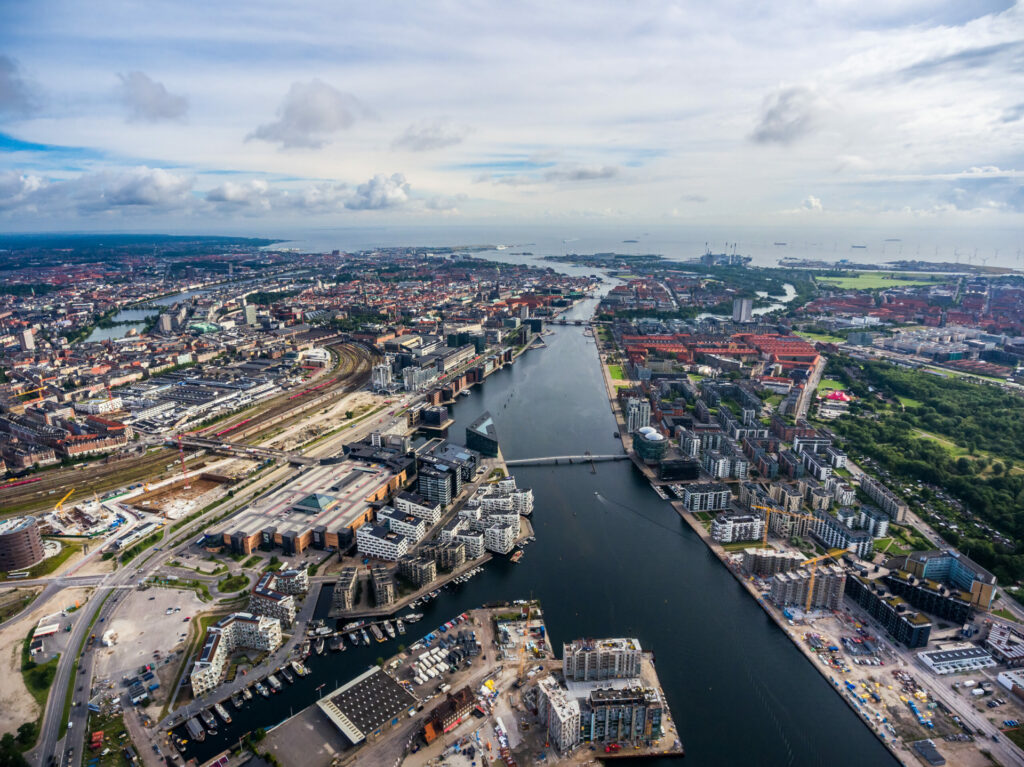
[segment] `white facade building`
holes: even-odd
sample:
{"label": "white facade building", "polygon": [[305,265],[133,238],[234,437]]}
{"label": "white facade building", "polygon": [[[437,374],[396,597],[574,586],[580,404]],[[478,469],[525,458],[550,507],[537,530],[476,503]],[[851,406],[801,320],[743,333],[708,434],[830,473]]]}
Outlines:
{"label": "white facade building", "polygon": [[407,537],[392,531],[387,527],[382,525],[364,524],[356,532],[357,549],[360,555],[370,557],[392,561],[396,561],[407,553],[410,541]]}
{"label": "white facade building", "polygon": [[710,533],[713,540],[722,543],[756,540],[762,537],[764,530],[764,522],[762,518],[749,515],[731,515],[723,514],[716,517],[712,522]]}
{"label": "white facade building", "polygon": [[234,613],[208,628],[202,650],[191,671],[190,680],[194,697],[198,698],[212,691],[219,683],[232,652],[238,648],[248,648],[269,652],[276,650],[282,643],[281,624],[277,619],[245,613]]}
{"label": "white facade building", "polygon": [[554,677],[548,676],[538,682],[537,689],[538,716],[546,728],[550,743],[561,753],[567,753],[579,745],[581,734],[581,713],[579,702],[560,686]]}

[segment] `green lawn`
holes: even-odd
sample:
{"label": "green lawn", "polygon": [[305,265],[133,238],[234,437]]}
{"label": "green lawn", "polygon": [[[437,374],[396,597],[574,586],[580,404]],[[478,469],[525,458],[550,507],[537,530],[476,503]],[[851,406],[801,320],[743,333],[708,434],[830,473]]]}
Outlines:
{"label": "green lawn", "polygon": [[248,587],[249,583],[248,577],[244,575],[235,575],[233,576],[228,576],[218,582],[218,590],[222,593],[232,593],[240,591]]}
{"label": "green lawn", "polygon": [[753,541],[741,541],[722,544],[722,548],[726,551],[732,552],[744,550],[748,548],[763,548],[760,539]]}
{"label": "green lawn", "polygon": [[[29,569],[29,578],[38,578],[51,574],[63,564],[74,554],[82,549],[83,544],[77,542],[73,543],[63,540],[60,541],[62,548],[60,552],[56,556],[45,559]],[[7,573],[0,573],[0,580],[5,580],[7,577]]]}
{"label": "green lawn", "polygon": [[896,395],[899,401],[905,408],[910,407],[919,407],[922,405],[921,401],[917,400],[913,398]]}
{"label": "green lawn", "polygon": [[242,563],[242,567],[245,568],[251,567],[255,565],[260,562],[262,558],[257,555],[251,556]]}
{"label": "green lawn", "polygon": [[845,385],[841,382],[834,379],[822,378],[818,386],[819,391],[841,391],[845,389]]}
{"label": "green lawn", "polygon": [[1008,610],[1004,608],[1000,608],[992,611],[992,614],[1012,622],[1019,622],[1017,618]]}
{"label": "green lawn", "polygon": [[801,331],[795,333],[797,335],[811,341],[818,341],[824,343],[832,343],[837,344],[844,343],[846,339],[844,337],[825,333]]}
{"label": "green lawn", "polygon": [[932,280],[915,278],[908,278],[904,275],[894,275],[884,272],[863,272],[854,276],[844,277],[816,277],[818,283],[826,283],[843,289],[866,290],[918,285],[928,285],[935,284]]}
{"label": "green lawn", "polygon": [[621,365],[609,365],[608,367],[610,375],[613,380],[624,380],[625,378],[623,370]]}

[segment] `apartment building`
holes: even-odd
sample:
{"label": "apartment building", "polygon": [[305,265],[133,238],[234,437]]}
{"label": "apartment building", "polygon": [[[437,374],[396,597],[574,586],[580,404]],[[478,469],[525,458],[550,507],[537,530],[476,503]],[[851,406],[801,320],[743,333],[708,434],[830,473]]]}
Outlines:
{"label": "apartment building", "polygon": [[382,606],[390,604],[394,602],[396,597],[396,588],[394,580],[389,570],[382,566],[378,565],[371,568],[371,581],[374,593],[375,606]]}
{"label": "apartment building", "polygon": [[712,539],[720,543],[730,543],[740,541],[756,540],[762,537],[764,529],[764,520],[758,516],[748,515],[719,514],[712,522],[710,532]]}
{"label": "apartment building", "polygon": [[207,629],[203,645],[190,673],[190,681],[194,698],[199,698],[214,690],[219,683],[234,649],[247,648],[271,653],[280,646],[282,641],[281,623],[275,618],[244,613],[233,613]]}
{"label": "apartment building", "polygon": [[436,525],[441,519],[441,505],[437,502],[432,502],[417,494],[409,492],[401,492],[394,499],[394,505],[397,510],[403,513],[412,515],[424,520],[429,525]]}
{"label": "apartment building", "polygon": [[606,743],[640,741],[649,741],[660,737],[662,733],[662,722],[665,706],[656,690],[639,686],[631,686],[619,689],[598,689],[590,691],[581,712],[583,739],[593,743]]}
{"label": "apartment building", "polygon": [[570,696],[554,677],[546,676],[537,683],[537,701],[538,717],[546,729],[549,741],[555,749],[564,754],[572,750],[580,743],[581,733],[581,713],[579,702]]}
{"label": "apartment building", "polygon": [[742,565],[745,572],[753,574],[759,577],[767,577],[779,573],[789,572],[800,567],[807,557],[795,551],[780,551],[772,549],[758,548],[748,548],[743,551]]}
{"label": "apartment building", "polygon": [[405,536],[395,532],[383,525],[365,524],[356,531],[357,551],[363,556],[391,561],[396,561],[408,551],[410,539]]}
{"label": "apartment building", "polygon": [[568,681],[579,681],[583,682],[640,677],[642,653],[639,641],[634,638],[612,638],[610,639],[578,639],[563,645],[563,676]]}
{"label": "apartment building", "polygon": [[848,597],[862,607],[873,617],[881,623],[893,638],[911,648],[923,647],[927,645],[932,625],[929,619],[922,614],[911,610],[909,605],[900,597],[890,594],[881,584],[858,575],[849,575],[845,583],[845,592]]}
{"label": "apartment building", "polygon": [[727,485],[715,483],[702,483],[686,486],[684,490],[683,505],[689,512],[708,511],[719,511],[728,509],[731,499],[731,491]]}
{"label": "apartment building", "polygon": [[418,542],[426,535],[428,528],[426,521],[419,517],[401,512],[387,505],[377,513],[377,524],[387,527],[390,531],[410,539],[410,543]]}
{"label": "apartment building", "polygon": [[883,484],[872,477],[862,473],[860,480],[860,487],[871,499],[897,523],[903,523],[909,510],[906,504],[893,492]]}
{"label": "apartment building", "polygon": [[276,590],[276,573],[271,571],[263,574],[250,593],[248,608],[250,612],[256,615],[265,616],[277,619],[282,625],[289,626],[294,622],[296,611],[295,599],[293,595]]}
{"label": "apartment building", "polygon": [[[770,597],[771,601],[781,607],[792,605],[805,607],[811,585],[811,574],[806,568],[792,571],[776,573],[772,578]],[[835,610],[840,608],[846,577],[845,571],[836,564],[818,568],[814,580],[810,605],[811,609]]]}
{"label": "apartment building", "polygon": [[406,555],[398,560],[398,570],[401,575],[417,586],[424,586],[437,578],[437,563],[433,557],[424,554],[416,557]]}
{"label": "apartment building", "polygon": [[354,601],[358,576],[357,568],[353,566],[347,566],[341,570],[332,595],[332,610],[341,611],[353,610],[354,606]]}

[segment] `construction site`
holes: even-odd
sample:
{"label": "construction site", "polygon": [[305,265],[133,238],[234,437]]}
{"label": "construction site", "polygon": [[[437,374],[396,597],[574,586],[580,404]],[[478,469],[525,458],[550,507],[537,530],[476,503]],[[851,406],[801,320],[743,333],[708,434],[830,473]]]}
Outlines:
{"label": "construction site", "polygon": [[634,677],[570,684],[582,707],[595,694],[623,694],[623,690],[641,690],[658,703],[659,729],[651,738],[579,740],[581,722],[576,718],[576,741],[562,749],[552,740],[551,711],[538,707],[538,684],[564,686],[563,664],[550,644],[539,602],[517,602],[467,611],[425,634],[410,647],[331,692],[325,690],[320,701],[273,729],[264,741],[267,751],[285,765],[401,764],[416,767],[486,764],[529,765],[540,764],[581,765],[622,756],[682,756],[683,751],[649,653],[644,653]]}

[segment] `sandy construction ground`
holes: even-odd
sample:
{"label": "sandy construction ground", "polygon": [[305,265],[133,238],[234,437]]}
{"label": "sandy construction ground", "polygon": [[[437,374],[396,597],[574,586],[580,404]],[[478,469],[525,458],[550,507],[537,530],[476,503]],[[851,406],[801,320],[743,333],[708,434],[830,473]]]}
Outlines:
{"label": "sandy construction ground", "polygon": [[[133,591],[126,597],[114,616],[105,624],[97,624],[104,631],[113,631],[117,636],[114,646],[97,649],[94,672],[96,677],[118,681],[127,673],[135,671],[144,664],[156,664],[155,652],[160,652],[161,659],[181,645],[190,627],[185,617],[194,618],[202,609],[209,609],[209,605],[202,603],[193,591],[156,587],[141,591]],[[167,610],[176,607],[181,610],[167,614]]]}
{"label": "sandy construction ground", "polygon": [[21,655],[22,645],[30,629],[34,628],[40,619],[52,613],[58,613],[64,607],[78,600],[83,602],[92,590],[85,587],[61,591],[16,623],[0,632],[0,732],[13,732],[24,722],[34,720],[39,716],[39,708],[23,683],[21,671]]}

